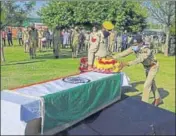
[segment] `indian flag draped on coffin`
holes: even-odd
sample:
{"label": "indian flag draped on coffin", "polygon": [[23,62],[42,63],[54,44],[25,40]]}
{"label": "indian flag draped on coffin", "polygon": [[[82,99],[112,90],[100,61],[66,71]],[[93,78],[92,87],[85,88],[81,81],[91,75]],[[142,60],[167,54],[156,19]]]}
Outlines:
{"label": "indian flag draped on coffin", "polygon": [[43,102],[44,107],[38,109],[43,109],[43,116],[42,118],[44,123],[42,127],[43,127],[44,133],[54,128],[59,127],[61,131],[66,128],[83,119],[98,111],[120,99],[121,95],[121,87],[122,75],[121,73],[113,74],[106,74],[94,72],[88,72],[82,74],[71,76],[73,77],[59,79],[43,83],[17,89],[15,91],[21,94],[43,98]]}

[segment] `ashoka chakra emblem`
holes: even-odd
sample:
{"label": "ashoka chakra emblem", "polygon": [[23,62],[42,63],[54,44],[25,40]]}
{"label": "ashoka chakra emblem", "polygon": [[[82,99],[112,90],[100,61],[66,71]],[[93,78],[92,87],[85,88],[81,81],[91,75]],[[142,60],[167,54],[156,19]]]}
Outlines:
{"label": "ashoka chakra emblem", "polygon": [[82,77],[67,77],[62,79],[64,80],[62,81],[74,84],[82,83],[86,83],[90,82],[90,80],[86,78]]}

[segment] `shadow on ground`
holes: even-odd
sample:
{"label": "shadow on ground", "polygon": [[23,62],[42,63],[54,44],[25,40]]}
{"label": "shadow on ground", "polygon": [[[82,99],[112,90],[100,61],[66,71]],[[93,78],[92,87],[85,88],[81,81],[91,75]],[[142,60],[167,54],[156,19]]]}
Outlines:
{"label": "shadow on ground", "polygon": [[[62,50],[60,54],[59,59],[65,59],[72,58],[72,52],[69,50]],[[55,59],[55,58],[52,51],[50,51],[50,53],[43,54],[37,55],[37,58],[35,59]],[[82,52],[78,55],[78,58],[80,58],[88,55],[87,54],[86,52]]]}
{"label": "shadow on ground", "polygon": [[44,62],[46,60],[33,60],[29,61],[23,61],[14,63],[13,61],[13,63],[9,63],[1,65],[1,66],[5,66],[16,65],[27,64],[40,62]]}
{"label": "shadow on ground", "polygon": [[[123,87],[122,90],[123,95],[124,94],[128,92],[140,92],[136,95],[130,97],[132,97],[138,100],[141,100],[142,96],[141,98],[142,92],[141,92],[135,88],[137,87],[137,86],[141,84],[143,85],[145,82],[146,81],[138,81],[140,82],[135,82],[131,83],[132,87]],[[160,94],[162,99],[163,99],[169,95],[169,92],[163,88],[158,88],[158,90]],[[153,99],[155,97],[150,97],[150,99]]]}

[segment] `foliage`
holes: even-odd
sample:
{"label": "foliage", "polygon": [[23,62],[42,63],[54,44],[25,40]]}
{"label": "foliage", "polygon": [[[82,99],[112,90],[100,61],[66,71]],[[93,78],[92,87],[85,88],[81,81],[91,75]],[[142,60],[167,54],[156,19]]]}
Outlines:
{"label": "foliage", "polygon": [[175,33],[176,30],[175,25],[175,20],[174,20],[171,25],[170,29],[171,35],[176,35],[176,31]]}
{"label": "foliage", "polygon": [[165,26],[170,27],[172,22],[173,22],[174,19],[175,21],[175,2],[173,1],[162,1],[156,0],[158,1],[153,1],[151,2],[151,6],[148,7],[148,9],[152,17],[157,21],[162,24],[167,25]]}
{"label": "foliage", "polygon": [[165,26],[166,37],[166,41],[165,45],[166,45],[164,50],[165,50],[164,52],[165,56],[168,56],[168,50],[170,43],[170,33],[172,29],[171,30],[171,25],[175,20],[175,2],[173,1],[151,1],[151,6],[148,7],[149,10],[153,18],[157,21]]}
{"label": "foliage", "polygon": [[146,8],[142,7],[140,2],[132,2],[128,1],[128,2],[122,0],[96,1],[68,1],[70,2],[62,1],[52,0],[44,7],[38,12],[39,15],[45,24],[46,24],[53,27],[57,25],[63,26],[78,25],[82,24],[85,25],[102,24],[103,21],[107,20],[112,21],[115,25],[117,29],[121,30],[125,29],[129,31],[134,31],[134,32],[142,30],[146,25],[146,24],[145,20],[147,16]]}
{"label": "foliage", "polygon": [[[1,28],[2,28],[8,25],[15,26],[21,26],[23,22],[27,17],[27,16],[32,9],[35,4],[34,2],[21,2],[21,4],[18,4],[14,1],[5,1],[1,2],[1,9],[0,7],[1,13],[1,17],[2,17],[0,22],[1,26]],[[24,5],[21,5],[22,4]]]}

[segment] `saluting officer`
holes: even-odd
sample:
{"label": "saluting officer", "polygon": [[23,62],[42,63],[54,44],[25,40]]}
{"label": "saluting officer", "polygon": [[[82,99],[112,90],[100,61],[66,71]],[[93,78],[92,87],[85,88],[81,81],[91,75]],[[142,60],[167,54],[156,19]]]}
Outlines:
{"label": "saluting officer", "polygon": [[135,65],[141,63],[142,63],[146,72],[146,80],[144,84],[144,88],[142,97],[142,101],[147,102],[148,102],[149,98],[149,95],[152,90],[155,99],[153,103],[156,107],[157,106],[162,103],[162,99],[161,98],[155,82],[155,77],[159,69],[159,63],[156,59],[153,52],[152,51],[149,47],[143,44],[142,36],[140,35],[135,35],[137,36],[133,37],[132,44],[132,46],[126,50],[118,54],[113,56],[115,59],[119,59],[120,57],[124,57],[129,55],[130,54],[135,53],[136,57],[136,59],[132,61],[130,61],[126,63],[122,63],[122,68],[126,66],[130,66]]}
{"label": "saluting officer", "polygon": [[38,33],[36,28],[35,30],[35,26],[36,25],[32,24],[31,29],[29,32],[29,41],[30,45],[29,50],[30,57],[33,59],[36,58],[36,50],[38,42]]}

